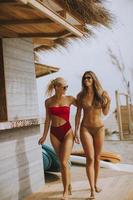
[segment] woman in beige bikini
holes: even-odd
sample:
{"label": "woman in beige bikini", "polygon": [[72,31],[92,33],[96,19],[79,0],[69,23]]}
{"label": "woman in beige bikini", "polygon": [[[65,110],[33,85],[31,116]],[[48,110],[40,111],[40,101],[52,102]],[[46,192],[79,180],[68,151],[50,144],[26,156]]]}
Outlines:
{"label": "woman in beige bikini", "polygon": [[75,119],[75,142],[79,144],[78,130],[80,122],[81,114],[82,109],[83,111],[83,117],[80,128],[80,138],[86,157],[86,171],[88,179],[90,184],[91,192],[89,199],[95,199],[95,192],[99,192],[102,190],[101,189],[97,187],[97,181],[99,172],[99,168],[100,154],[102,149],[104,138],[105,131],[104,129],[104,125],[101,119],[101,114],[107,115],[109,111],[110,105],[110,99],[106,91],[103,91],[102,87],[96,76],[94,72],[90,71],[86,71],[83,76],[82,79],[82,88],[81,92],[77,95],[77,105],[78,103],[77,111]]}

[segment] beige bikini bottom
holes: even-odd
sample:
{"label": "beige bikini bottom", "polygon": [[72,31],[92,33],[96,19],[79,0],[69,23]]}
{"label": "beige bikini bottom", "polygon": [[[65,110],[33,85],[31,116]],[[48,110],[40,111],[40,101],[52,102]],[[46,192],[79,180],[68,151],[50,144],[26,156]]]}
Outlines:
{"label": "beige bikini bottom", "polygon": [[82,124],[81,127],[82,129],[83,127],[86,128],[91,135],[94,135],[98,133],[100,129],[104,128],[104,125],[102,125],[98,127],[88,127]]}

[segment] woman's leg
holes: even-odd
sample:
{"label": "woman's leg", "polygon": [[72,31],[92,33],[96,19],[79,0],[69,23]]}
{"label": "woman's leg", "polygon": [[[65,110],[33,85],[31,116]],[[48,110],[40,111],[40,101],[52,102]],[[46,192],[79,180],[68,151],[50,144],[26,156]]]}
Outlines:
{"label": "woman's leg", "polygon": [[101,128],[100,129],[100,130],[94,134],[94,144],[95,158],[94,162],[95,176],[95,190],[96,192],[100,192],[101,190],[101,189],[97,187],[97,182],[99,173],[100,165],[100,156],[102,149],[104,140],[105,130],[104,132],[104,127],[103,127]]}
{"label": "woman's leg", "polygon": [[68,162],[72,149],[74,139],[72,131],[70,130],[64,138],[63,142],[61,143],[60,154],[61,170],[62,176],[62,180],[64,188],[63,196],[66,197],[68,196],[68,187],[70,183],[71,179],[70,181],[70,167]]}
{"label": "woman's leg", "polygon": [[71,163],[70,162],[69,167],[69,182],[68,191],[69,195],[72,195],[72,191],[71,178],[71,165],[70,167]]}
{"label": "woman's leg", "polygon": [[52,134],[50,134],[50,137],[51,143],[59,159],[59,154],[61,145],[60,141]]}
{"label": "woman's leg", "polygon": [[94,183],[95,185],[94,180],[94,154],[93,139],[92,135],[91,135],[85,127],[81,127],[80,132],[80,137],[83,148],[86,155],[86,171],[88,179],[90,184],[91,190],[91,194],[90,198],[92,197],[93,199],[94,195],[94,189],[95,191]]}

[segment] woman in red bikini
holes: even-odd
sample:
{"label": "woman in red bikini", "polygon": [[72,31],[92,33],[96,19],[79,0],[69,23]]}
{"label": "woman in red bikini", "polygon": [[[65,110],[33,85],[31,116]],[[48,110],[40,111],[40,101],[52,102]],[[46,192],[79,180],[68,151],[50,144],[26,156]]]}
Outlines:
{"label": "woman in red bikini", "polygon": [[47,92],[47,93],[50,97],[53,91],[56,93],[51,97],[45,100],[46,116],[44,130],[43,135],[39,140],[38,144],[43,144],[45,140],[48,133],[49,128],[50,126],[50,136],[51,142],[59,158],[61,166],[61,170],[63,186],[64,188],[62,200],[67,200],[68,198],[68,194],[71,194],[71,190],[70,169],[68,162],[71,152],[74,140],[74,137],[69,120],[70,108],[71,104],[76,105],[76,102],[74,97],[70,96],[65,96],[65,93],[68,86],[66,82],[63,78],[59,77],[51,81],[51,82],[48,87]]}
{"label": "woman in red bikini", "polygon": [[83,109],[83,117],[80,128],[80,138],[84,151],[86,155],[86,171],[88,179],[90,184],[91,190],[91,194],[89,198],[90,199],[95,199],[95,192],[99,192],[102,190],[101,189],[97,187],[97,181],[99,172],[99,168],[100,154],[102,149],[104,138],[105,131],[104,129],[104,125],[101,119],[101,114],[107,115],[109,111],[110,105],[110,99],[106,91],[103,91],[102,87],[95,74],[91,71],[86,71],[83,76],[82,79],[82,88],[81,92],[77,95],[77,111],[75,119],[75,139],[78,143],[79,141],[78,133],[79,123],[80,125],[81,112]]}

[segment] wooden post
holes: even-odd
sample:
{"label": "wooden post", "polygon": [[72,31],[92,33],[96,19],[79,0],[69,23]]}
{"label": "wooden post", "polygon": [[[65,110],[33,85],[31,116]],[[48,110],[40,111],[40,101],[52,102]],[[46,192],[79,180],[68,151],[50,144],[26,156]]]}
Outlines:
{"label": "wooden post", "polygon": [[131,124],[132,122],[131,117],[131,113],[129,101],[129,97],[130,96],[126,95],[126,102],[128,114],[128,125],[130,135],[132,131]]}
{"label": "wooden post", "polygon": [[3,54],[3,50],[2,39],[0,39],[0,122],[8,121],[7,120],[7,112],[6,97],[5,82],[4,67]]}
{"label": "wooden post", "polygon": [[117,121],[118,119],[119,130],[120,140],[123,140],[123,133],[122,126],[121,113],[119,99],[119,95],[118,91],[115,91],[116,102],[117,108]]}

